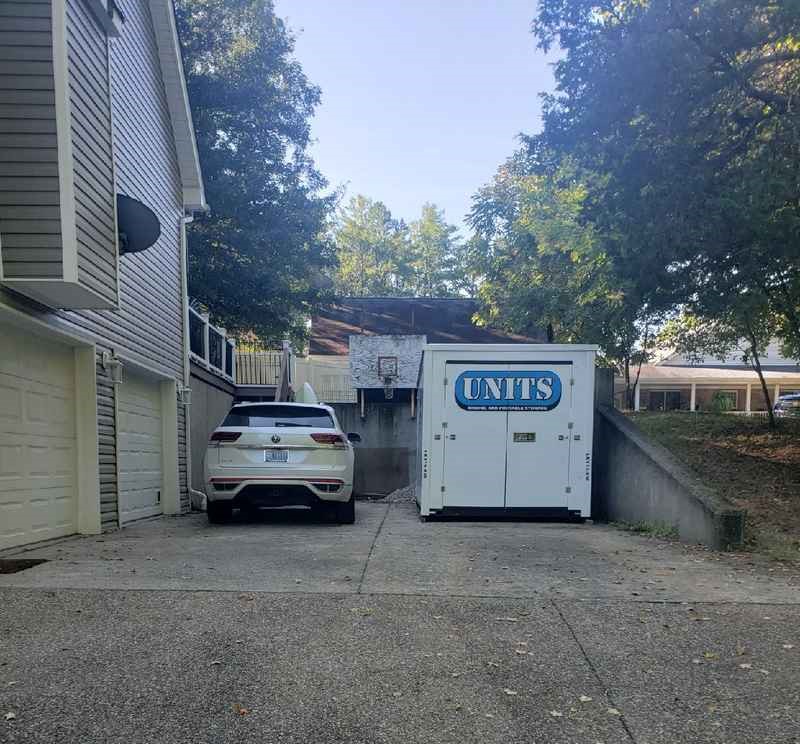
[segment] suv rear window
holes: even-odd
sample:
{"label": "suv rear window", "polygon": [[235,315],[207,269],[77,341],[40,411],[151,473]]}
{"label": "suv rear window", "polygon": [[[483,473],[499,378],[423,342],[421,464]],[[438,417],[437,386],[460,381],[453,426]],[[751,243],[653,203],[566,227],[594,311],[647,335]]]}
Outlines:
{"label": "suv rear window", "polygon": [[334,428],[334,422],[329,413],[324,409],[285,405],[265,405],[257,406],[233,407],[221,425],[227,427],[297,427]]}

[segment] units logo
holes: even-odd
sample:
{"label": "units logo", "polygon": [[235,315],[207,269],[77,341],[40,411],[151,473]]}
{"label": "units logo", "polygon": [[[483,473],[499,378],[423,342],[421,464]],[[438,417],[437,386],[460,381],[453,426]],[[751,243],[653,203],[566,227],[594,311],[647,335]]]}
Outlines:
{"label": "units logo", "polygon": [[508,411],[518,410],[527,411],[550,411],[559,404],[562,393],[562,384],[558,375],[553,371],[536,371],[502,372],[467,371],[460,374],[455,381],[455,398],[460,407],[467,410],[485,411],[489,410]]}

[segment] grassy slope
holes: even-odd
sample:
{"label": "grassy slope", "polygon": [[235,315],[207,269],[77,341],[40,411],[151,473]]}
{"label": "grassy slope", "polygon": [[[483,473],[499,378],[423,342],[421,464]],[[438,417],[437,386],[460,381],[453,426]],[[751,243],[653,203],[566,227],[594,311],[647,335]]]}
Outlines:
{"label": "grassy slope", "polygon": [[671,450],[683,461],[732,502],[748,511],[748,539],[750,543],[779,559],[798,559],[800,544],[800,420],[781,420],[778,431],[771,432],[763,419],[729,415],[674,413],[641,413],[632,415],[633,420],[653,438]]}

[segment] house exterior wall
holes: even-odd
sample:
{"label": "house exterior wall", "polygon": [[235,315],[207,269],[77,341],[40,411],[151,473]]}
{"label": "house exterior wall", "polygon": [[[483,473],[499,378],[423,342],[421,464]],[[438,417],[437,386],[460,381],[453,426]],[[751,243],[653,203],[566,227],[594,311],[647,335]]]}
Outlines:
{"label": "house exterior wall", "polygon": [[[82,50],[75,49],[75,96],[97,101],[102,85],[102,46],[108,49],[113,158],[117,191],[139,200],[155,212],[161,224],[161,234],[155,245],[142,253],[125,255],[119,258],[119,309],[108,310],[53,311],[0,286],[0,303],[44,322],[53,327],[95,342],[97,350],[97,406],[102,527],[117,527],[117,424],[115,414],[115,389],[100,362],[103,351],[115,352],[129,369],[143,371],[157,379],[183,382],[185,369],[182,239],[184,209],[175,143],[149,4],[137,0],[117,0],[125,18],[120,37],[107,41],[99,25],[89,26],[84,0],[67,0],[68,14],[76,14],[67,23]],[[105,232],[92,232],[83,255],[84,272],[98,269],[98,281],[109,292],[112,286],[100,277],[101,271],[111,271],[112,264],[93,255],[96,248],[114,256],[113,268],[116,272],[116,244],[108,234],[107,206],[87,198],[85,220],[87,231],[100,224]],[[90,137],[93,157],[103,145],[102,112],[87,105],[71,132],[77,146]],[[185,410],[176,401],[180,504],[183,509],[189,508],[186,456]],[[75,172],[83,175],[88,193],[101,175],[88,159],[85,167],[76,161]],[[43,101],[43,111],[30,109],[46,125],[52,91],[30,99]],[[0,183],[16,184],[23,174],[0,172]],[[28,4],[40,14],[49,2]],[[76,207],[77,221],[81,219],[81,207]],[[40,187],[47,190],[49,182],[43,181]],[[76,176],[76,188],[83,182]]]}
{"label": "house exterior wall", "polygon": [[67,46],[70,132],[75,206],[75,233],[78,279],[112,306],[117,304],[117,238],[112,137],[111,104],[109,90],[109,45],[106,35],[84,0],[67,0]]}
{"label": "house exterior wall", "polygon": [[8,0],[0,0],[0,46],[4,52],[0,75],[0,213],[0,243],[2,247],[2,275],[9,279],[33,275],[57,278],[62,277],[62,241],[59,205],[58,151],[56,145],[56,119],[50,2],[13,3]]}

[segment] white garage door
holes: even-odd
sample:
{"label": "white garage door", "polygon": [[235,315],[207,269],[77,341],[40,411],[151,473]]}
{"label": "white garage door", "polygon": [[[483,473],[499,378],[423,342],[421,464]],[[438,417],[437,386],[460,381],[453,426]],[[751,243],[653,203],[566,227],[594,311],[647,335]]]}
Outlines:
{"label": "white garage door", "polygon": [[162,477],[162,424],[160,387],[158,383],[137,376],[125,370],[124,383],[117,388],[118,402],[119,480],[120,515],[122,524],[162,513],[161,499]]}
{"label": "white garage door", "polygon": [[76,439],[74,351],[71,347],[0,325],[0,549],[76,533],[77,455]]}

